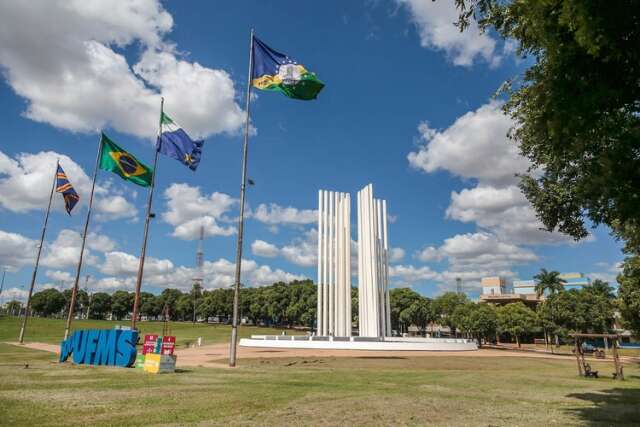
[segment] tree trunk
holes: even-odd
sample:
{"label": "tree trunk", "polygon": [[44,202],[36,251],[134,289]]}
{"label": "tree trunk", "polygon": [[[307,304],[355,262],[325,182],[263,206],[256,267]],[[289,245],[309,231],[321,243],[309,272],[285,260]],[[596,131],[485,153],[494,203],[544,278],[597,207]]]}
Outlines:
{"label": "tree trunk", "polygon": [[519,340],[519,336],[517,335],[515,335],[515,337],[518,349],[519,348],[521,348],[521,345]]}

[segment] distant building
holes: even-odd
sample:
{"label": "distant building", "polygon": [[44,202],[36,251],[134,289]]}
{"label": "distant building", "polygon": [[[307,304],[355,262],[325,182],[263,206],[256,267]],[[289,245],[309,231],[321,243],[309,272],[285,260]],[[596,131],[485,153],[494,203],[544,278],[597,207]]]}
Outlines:
{"label": "distant building", "polygon": [[505,278],[498,276],[492,277],[486,277],[481,279],[482,294],[489,295],[500,295],[508,293],[507,286]]}
{"label": "distant building", "polygon": [[[536,282],[534,279],[524,280],[514,280],[511,287],[508,286],[505,278],[499,277],[486,277],[481,280],[482,290],[480,297],[480,301],[501,305],[519,301],[531,306],[535,306],[544,299],[544,295],[538,298],[535,289]],[[559,277],[565,281],[564,287],[566,290],[575,289],[580,289],[591,284],[590,278],[581,273],[562,273]]]}

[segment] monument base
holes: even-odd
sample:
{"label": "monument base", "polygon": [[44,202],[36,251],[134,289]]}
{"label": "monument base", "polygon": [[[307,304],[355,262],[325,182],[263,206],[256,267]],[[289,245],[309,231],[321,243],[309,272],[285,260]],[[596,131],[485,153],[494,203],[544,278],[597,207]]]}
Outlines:
{"label": "monument base", "polygon": [[379,338],[375,337],[345,337],[311,336],[263,335],[252,335],[252,338],[244,338],[240,340],[240,346],[245,347],[315,349],[348,350],[387,351],[473,351],[478,349],[476,342],[472,340],[451,338],[394,337]]}

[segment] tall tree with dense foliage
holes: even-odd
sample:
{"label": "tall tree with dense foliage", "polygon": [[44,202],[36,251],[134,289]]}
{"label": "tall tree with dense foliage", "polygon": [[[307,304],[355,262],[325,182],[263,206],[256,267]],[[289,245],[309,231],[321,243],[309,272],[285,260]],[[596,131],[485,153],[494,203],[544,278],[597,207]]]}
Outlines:
{"label": "tall tree with dense foliage", "polygon": [[412,304],[422,298],[420,294],[408,288],[394,288],[389,291],[390,297],[390,313],[392,329],[398,331],[406,331],[412,322],[411,315],[409,309]]}
{"label": "tall tree with dense foliage", "polygon": [[62,293],[56,289],[50,288],[33,294],[31,301],[31,309],[36,313],[43,316],[49,316],[61,314],[65,307],[66,301]]}
{"label": "tall tree with dense foliage", "polygon": [[90,310],[90,318],[95,319],[104,319],[111,311],[111,296],[104,292],[97,292],[92,295],[91,299]]}
{"label": "tall tree with dense foliage", "polygon": [[640,336],[640,257],[635,257],[625,262],[622,272],[618,277],[619,288],[618,292],[620,313],[624,322],[625,327],[633,331],[636,336]]}
{"label": "tall tree with dense foliage", "polygon": [[522,346],[520,338],[524,335],[533,333],[538,329],[537,324],[537,318],[536,313],[521,302],[507,304],[497,308],[497,322],[498,330],[503,333],[507,333],[515,339],[518,347]]}
{"label": "tall tree with dense foliage", "polygon": [[556,271],[547,271],[546,269],[542,268],[540,272],[534,276],[535,284],[535,291],[539,299],[546,291],[550,294],[554,294],[563,291],[564,289],[565,280],[560,278],[560,273]]}
{"label": "tall tree with dense foliage", "polygon": [[439,323],[449,327],[455,334],[456,328],[455,322],[453,318],[453,314],[457,307],[470,302],[465,294],[454,292],[446,292],[433,300],[433,309]]}

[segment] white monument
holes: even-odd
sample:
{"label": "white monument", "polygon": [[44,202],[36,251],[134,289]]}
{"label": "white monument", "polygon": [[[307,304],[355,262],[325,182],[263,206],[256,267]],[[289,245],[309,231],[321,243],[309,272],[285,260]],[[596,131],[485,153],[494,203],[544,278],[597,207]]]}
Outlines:
{"label": "white monument", "polygon": [[350,194],[320,190],[319,195],[318,224],[318,262],[317,325],[318,335],[329,336],[351,336],[352,325],[351,300],[351,269]]}
{"label": "white monument", "polygon": [[352,336],[351,287],[352,270],[351,261],[351,211],[350,194],[323,190],[319,190],[318,201],[318,261],[317,294],[317,328],[315,336],[257,335],[240,340],[240,346],[253,347],[288,348],[374,350],[451,351],[478,350],[476,343],[471,340],[451,338],[392,337],[390,317],[387,216],[387,201],[373,198],[373,187],[371,183],[357,193],[358,300],[359,306],[358,317],[359,323],[358,336]]}

